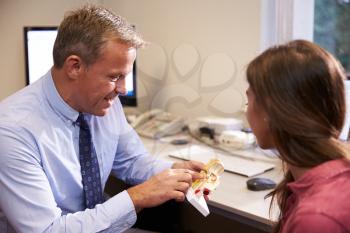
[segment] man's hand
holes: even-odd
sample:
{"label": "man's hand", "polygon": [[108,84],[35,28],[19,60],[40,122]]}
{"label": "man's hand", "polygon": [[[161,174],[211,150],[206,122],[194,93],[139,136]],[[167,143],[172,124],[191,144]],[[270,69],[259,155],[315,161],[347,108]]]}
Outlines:
{"label": "man's hand", "polygon": [[[172,168],[183,168],[191,170],[196,172],[193,175],[192,173],[193,180],[197,179],[201,179],[205,178],[201,176],[198,172],[201,172],[199,171],[204,170],[205,164],[201,162],[195,161],[186,161],[184,162],[177,162],[173,164]],[[206,201],[209,201],[210,190],[206,190],[203,194],[204,197]]]}
{"label": "man's hand", "polygon": [[188,169],[168,169],[152,177],[145,182],[139,185],[129,188],[127,191],[134,204],[136,210],[152,207],[159,205],[169,200],[174,199],[178,201],[183,201],[185,198],[185,194],[192,183],[192,175],[199,174]]}
{"label": "man's hand", "polygon": [[199,174],[200,171],[204,169],[205,165],[204,163],[197,161],[184,161],[182,162],[175,162],[172,166],[173,169],[187,169],[195,172],[192,175],[193,180],[198,179],[204,178]]}

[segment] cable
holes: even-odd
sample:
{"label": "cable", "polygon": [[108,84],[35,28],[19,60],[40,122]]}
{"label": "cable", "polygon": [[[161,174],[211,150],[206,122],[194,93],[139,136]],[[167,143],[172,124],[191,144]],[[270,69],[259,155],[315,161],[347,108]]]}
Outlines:
{"label": "cable", "polygon": [[[201,136],[201,132],[197,130],[193,129],[189,126],[188,129],[189,134],[194,138],[200,142],[201,142],[211,147],[230,154],[230,155],[237,156],[247,159],[252,160],[258,160],[266,162],[272,162],[274,163],[278,161],[277,157],[275,153],[276,152],[267,152],[258,147],[253,148],[251,149],[258,150],[258,151],[249,150],[245,149],[246,150],[239,149],[235,150],[231,148],[224,147],[217,142],[216,143],[215,138],[214,136],[211,140],[211,136],[207,137],[205,136]],[[244,155],[240,153],[237,153],[240,151],[245,151],[245,152],[249,151],[253,153],[254,153],[254,155],[250,155],[246,153]],[[204,131],[207,132],[209,131]],[[203,134],[206,135],[208,134]]]}

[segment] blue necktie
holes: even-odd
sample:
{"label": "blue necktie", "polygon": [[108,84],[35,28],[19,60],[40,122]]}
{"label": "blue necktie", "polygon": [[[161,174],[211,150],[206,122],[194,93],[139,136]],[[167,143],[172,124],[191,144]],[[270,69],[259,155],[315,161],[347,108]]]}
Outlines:
{"label": "blue necktie", "polygon": [[77,122],[80,126],[79,141],[79,156],[81,168],[82,180],[85,197],[85,202],[86,208],[94,208],[96,204],[102,203],[104,201],[102,193],[102,189],[100,175],[99,166],[96,154],[93,146],[91,134],[89,127],[86,120],[84,119],[84,115],[80,113]]}

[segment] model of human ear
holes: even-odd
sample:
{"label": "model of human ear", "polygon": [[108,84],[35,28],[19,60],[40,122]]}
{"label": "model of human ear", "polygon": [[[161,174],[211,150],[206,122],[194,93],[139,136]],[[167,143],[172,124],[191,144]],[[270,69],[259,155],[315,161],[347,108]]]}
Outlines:
{"label": "model of human ear", "polygon": [[192,187],[192,188],[197,196],[200,195],[209,195],[211,191],[215,190],[218,185],[219,185],[220,181],[220,177],[221,175],[224,171],[224,167],[221,161],[217,159],[212,159],[206,165],[204,169],[200,173],[206,178],[202,179],[199,179],[193,182]]}
{"label": "model of human ear", "polygon": [[205,196],[209,195],[211,191],[215,190],[219,184],[220,176],[224,172],[224,167],[221,161],[217,159],[211,159],[205,167],[201,172],[204,178],[196,180],[192,183],[192,185],[187,192],[186,197],[189,202],[202,214],[206,217],[210,212],[207,203],[206,204]]}

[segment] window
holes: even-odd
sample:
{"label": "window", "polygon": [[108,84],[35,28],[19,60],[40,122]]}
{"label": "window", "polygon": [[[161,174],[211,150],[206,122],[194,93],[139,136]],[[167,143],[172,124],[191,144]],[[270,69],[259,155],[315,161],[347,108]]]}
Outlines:
{"label": "window", "polygon": [[261,29],[262,27],[261,48],[262,51],[273,45],[283,43],[295,39],[304,39],[313,41],[330,52],[340,60],[350,78],[350,28],[349,24],[350,20],[350,0],[282,0],[262,0],[262,20]]}
{"label": "window", "polygon": [[262,51],[273,45],[282,44],[294,39],[303,39],[313,41],[314,14],[314,2],[319,0],[262,0],[261,17],[261,49]]}
{"label": "window", "polygon": [[314,42],[318,44],[330,52],[339,59],[346,71],[349,77],[350,71],[350,24],[349,26],[350,18],[350,0],[316,0],[314,10]]}

